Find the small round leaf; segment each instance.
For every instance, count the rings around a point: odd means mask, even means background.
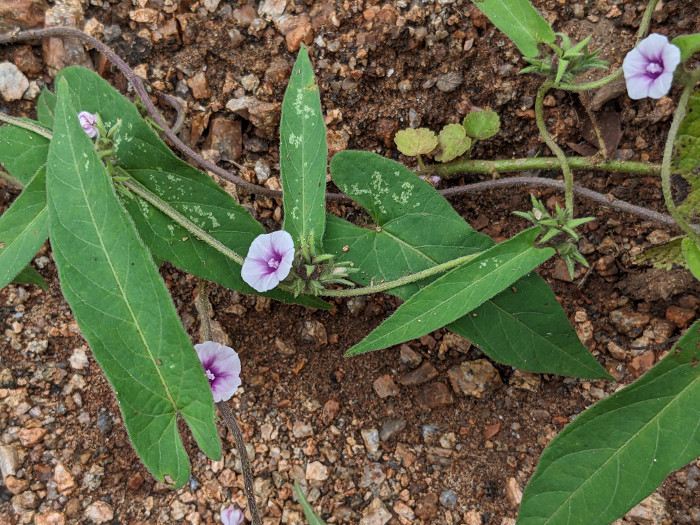
[[[483,140],[491,137],[499,131],[500,127],[500,119],[497,113],[491,110],[480,110],[469,113],[464,117],[463,124],[467,135],[477,140]]]
[[[448,162],[465,153],[471,145],[471,139],[466,136],[466,132],[464,127],[458,124],[447,124],[441,131],[438,138],[441,153],[434,158],[440,162]]]
[[[396,133],[394,140],[399,151],[405,155],[410,156],[415,156],[429,153],[437,147],[438,143],[438,139],[434,132],[426,128],[419,128],[415,129],[409,128]]]

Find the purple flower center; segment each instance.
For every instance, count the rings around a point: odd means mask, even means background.
[[[663,64],[653,61],[648,63],[645,69],[650,77],[656,78],[664,71]]]
[[[210,383],[210,384],[214,382],[216,378],[215,374],[210,371],[210,369],[206,369],[205,374]]]
[[[270,258],[267,262],[268,266],[276,270],[279,266],[281,261],[281,257],[280,257],[276,254]]]

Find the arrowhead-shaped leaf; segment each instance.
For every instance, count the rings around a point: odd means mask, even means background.
[[[314,245],[320,251],[325,227],[325,197],[327,162],[327,145],[318,87],[316,83],[306,47],[302,45],[292,71],[289,83],[283,100],[280,127],[280,165],[285,215],[284,220],[284,229],[290,233],[298,246],[301,238],[307,240],[313,231]]]
[[[448,324],[468,313],[509,286],[552,256],[556,252],[551,248],[538,249],[534,247],[534,243],[540,232],[538,228],[533,228],[495,246],[466,263],[448,272],[414,294],[388,319],[363,340],[348,351],[346,355],[354,355],[391,346],[423,335]]]
[[[167,290],[128,216],[117,199],[110,177],[77,119],[78,110],[72,105],[66,80],[59,80],[53,139],[49,150],[47,181],[51,242],[63,292],[94,355],[115,391],[130,438],[138,454],[157,479],[181,486],[189,479],[189,462],[178,432],[178,414],[186,421],[202,451],[214,460],[220,457],[221,449],[214,417],[214,405],[208,383],[192,345],[182,327]]]
[[[345,151],[335,155],[330,165],[334,180],[342,190],[367,209],[375,223],[361,228],[328,214],[325,249],[342,261],[352,261],[361,271],[351,277],[361,285],[393,280],[410,273],[414,273],[455,258],[479,252],[493,246],[493,241],[485,235],[475,232],[433,188],[402,165],[369,152]],[[467,316],[455,322],[451,327],[501,362],[526,370],[589,378],[606,378],[610,377],[581,343],[546,283],[534,273],[515,282],[513,288],[532,294],[533,302],[529,304],[527,298],[508,290],[485,303]],[[418,283],[390,291],[405,300],[420,289]],[[494,335],[493,328],[497,326],[500,333]],[[381,198],[375,200],[375,188]],[[424,285],[432,280],[428,279],[419,284]],[[526,281],[531,286],[521,286]]]
[[[570,424],[550,444],[540,458],[537,469],[525,491],[517,522],[522,525],[551,524],[605,525],[612,522],[651,493],[670,472],[700,456],[700,321],[696,321],[662,361],[636,382],[591,407]]]

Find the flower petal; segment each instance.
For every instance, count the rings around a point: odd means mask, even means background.
[[[210,385],[213,397],[215,402],[226,401],[231,398],[241,384],[240,374],[241,370],[241,363],[237,353],[231,348],[212,341],[207,341],[201,344],[195,345],[195,349],[204,369],[209,371],[213,376],[213,380],[210,380]]]
[[[243,264],[241,272],[242,279],[255,290],[260,293],[268,291],[274,288],[289,274],[294,257],[294,243],[290,234],[284,230],[266,234],[260,235],[253,240]],[[272,259],[277,263],[276,267],[269,264]]]

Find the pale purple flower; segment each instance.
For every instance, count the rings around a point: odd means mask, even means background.
[[[90,138],[95,138],[98,134],[97,119],[97,115],[90,113],[86,111],[81,111],[78,115],[79,121],[83,129]]]
[[[221,520],[223,525],[238,525],[242,524],[245,518],[243,512],[239,509],[237,509],[234,505],[230,505],[229,507],[221,512]]]
[[[225,401],[229,400],[241,384],[240,374],[241,370],[241,363],[237,353],[231,348],[212,341],[205,341],[204,343],[195,345],[195,349],[203,367],[211,388],[213,396],[215,402]]]
[[[282,230],[267,234],[259,235],[252,243],[243,264],[241,274],[244,281],[258,292],[264,292],[275,288],[290,272],[295,252],[293,240],[288,232]]]
[[[433,186],[437,186],[441,179],[439,176],[435,175],[431,176],[419,175],[418,177],[425,181],[429,182]]]
[[[648,97],[658,99],[668,93],[671,87],[674,72],[680,61],[681,54],[679,48],[668,41],[667,37],[659,34],[651,34],[625,56],[622,67],[629,97],[636,100]]]

